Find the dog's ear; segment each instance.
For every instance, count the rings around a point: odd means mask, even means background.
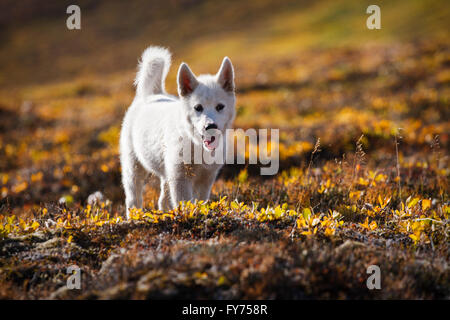
[[[179,68],[178,73],[177,79],[178,85],[178,91],[179,95],[184,97],[189,95],[194,91],[198,84],[198,82],[195,76],[186,63],[182,63]]]
[[[217,74],[217,81],[226,92],[234,92],[235,88],[234,79],[234,71],[233,66],[230,59],[227,57],[225,57]]]

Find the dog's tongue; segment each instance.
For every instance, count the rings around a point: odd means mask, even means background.
[[[215,137],[213,135],[210,140],[206,140],[205,138],[204,143],[205,145],[208,149],[213,150],[214,148],[214,146],[210,145],[215,141]]]

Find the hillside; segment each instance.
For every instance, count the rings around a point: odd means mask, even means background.
[[[450,299],[449,242],[449,182],[450,83],[449,6],[446,1],[382,1],[382,30],[370,31],[365,26],[367,1],[285,1],[281,4],[269,1],[167,1],[163,4],[151,1],[84,1],[79,1],[82,8],[82,31],[67,31],[64,1],[49,1],[40,6],[31,1],[3,1],[0,5],[0,285],[0,298],[29,299],[112,299],[116,298],[313,299]],[[132,219],[126,222],[117,145],[121,121],[134,96],[133,80],[139,55],[148,44],[167,45],[174,54],[174,63],[167,79],[167,90],[174,94],[176,70],[180,61],[187,61],[196,74],[216,72],[224,55],[231,57],[237,73],[237,128],[280,128],[280,171],[276,176],[259,176],[259,165],[227,165],[222,170],[207,203],[186,203],[167,213],[155,210],[159,191],[149,186],[145,193],[145,209],[133,211]],[[66,289],[67,266],[78,265],[82,271],[82,290]],[[382,290],[367,290],[367,268],[371,264],[381,267]],[[87,198],[98,190],[103,198],[88,205]]]

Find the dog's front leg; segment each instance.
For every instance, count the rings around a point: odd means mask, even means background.
[[[192,200],[193,196],[192,185],[192,180],[187,177],[183,175],[178,175],[178,174],[168,179],[169,188],[170,192],[170,199],[172,208],[176,208],[179,205],[180,201],[185,201]]]
[[[170,192],[168,183],[163,179],[161,179],[160,188],[160,196],[158,202],[158,209],[162,211],[165,211],[170,209]]]
[[[209,199],[211,190],[216,178],[217,174],[217,172],[213,171],[215,172],[206,172],[200,176],[196,177],[194,188],[194,197],[199,200],[205,200],[205,201]]]

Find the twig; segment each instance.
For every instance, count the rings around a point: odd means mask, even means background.
[[[364,134],[362,134],[359,138],[356,143],[356,149],[354,163],[353,174],[352,176],[350,190],[353,188],[355,177],[356,179],[357,166],[364,161],[365,153],[362,146],[362,142],[361,142],[364,136]]]
[[[401,185],[400,168],[399,160],[398,143],[399,145],[397,138],[397,131],[394,136],[395,140],[396,159],[397,177],[398,183],[399,195],[400,201],[402,197],[401,189]]]
[[[307,173],[306,175],[308,179],[309,177],[310,169],[312,165],[313,161],[314,154],[321,151],[320,148],[320,138],[318,138],[314,147],[314,149],[311,155],[310,161],[307,168]]]

